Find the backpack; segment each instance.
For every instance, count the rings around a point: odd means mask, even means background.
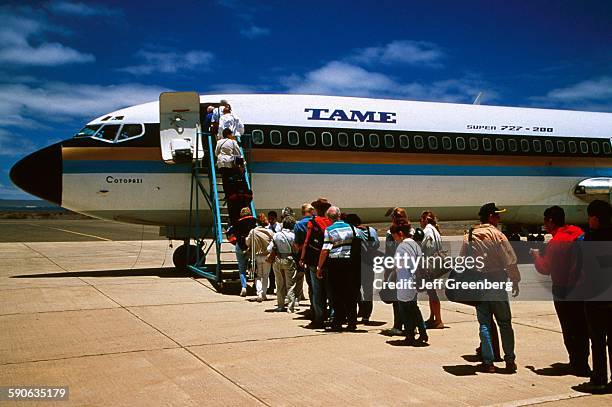
[[[306,250],[304,262],[308,265],[317,267],[324,240],[324,230],[320,226],[315,220],[316,216],[313,216],[309,222],[311,223],[312,227]]]

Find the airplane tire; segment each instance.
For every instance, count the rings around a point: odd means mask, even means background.
[[[173,262],[177,270],[181,271],[185,271],[188,264],[195,264],[197,258],[196,251],[198,250],[197,246],[193,245],[187,245],[183,244],[176,249],[173,254]],[[186,258],[187,252],[189,246],[189,254],[190,258],[188,262]],[[203,252],[200,248],[200,259],[203,255]]]

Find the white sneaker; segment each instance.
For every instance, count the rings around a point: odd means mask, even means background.
[[[245,297],[247,296],[247,292],[246,288],[242,288],[240,294],[241,297]]]

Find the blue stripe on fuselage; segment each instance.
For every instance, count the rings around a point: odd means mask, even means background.
[[[359,175],[442,175],[465,176],[535,176],[584,177],[607,177],[612,176],[612,168],[576,167],[490,166],[417,165],[393,164],[316,163],[267,162],[251,162],[248,167],[252,173],[281,174],[336,174]],[[63,170],[65,174],[78,173],[191,173],[191,164],[169,164],[159,161],[96,161],[64,160],[63,165]]]

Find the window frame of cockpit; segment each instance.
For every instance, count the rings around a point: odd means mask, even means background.
[[[88,136],[81,137],[77,137],[78,133],[73,137],[78,138],[90,138],[111,144],[117,144],[132,140],[138,138],[142,137],[146,131],[145,127],[143,123],[116,123],[112,121],[107,121],[109,122],[91,124],[91,126],[100,126],[92,135]],[[125,126],[140,126],[141,130],[139,134],[124,139],[118,140],[119,136]],[[101,130],[108,126],[118,126],[117,130],[112,140],[103,138],[98,136]]]

